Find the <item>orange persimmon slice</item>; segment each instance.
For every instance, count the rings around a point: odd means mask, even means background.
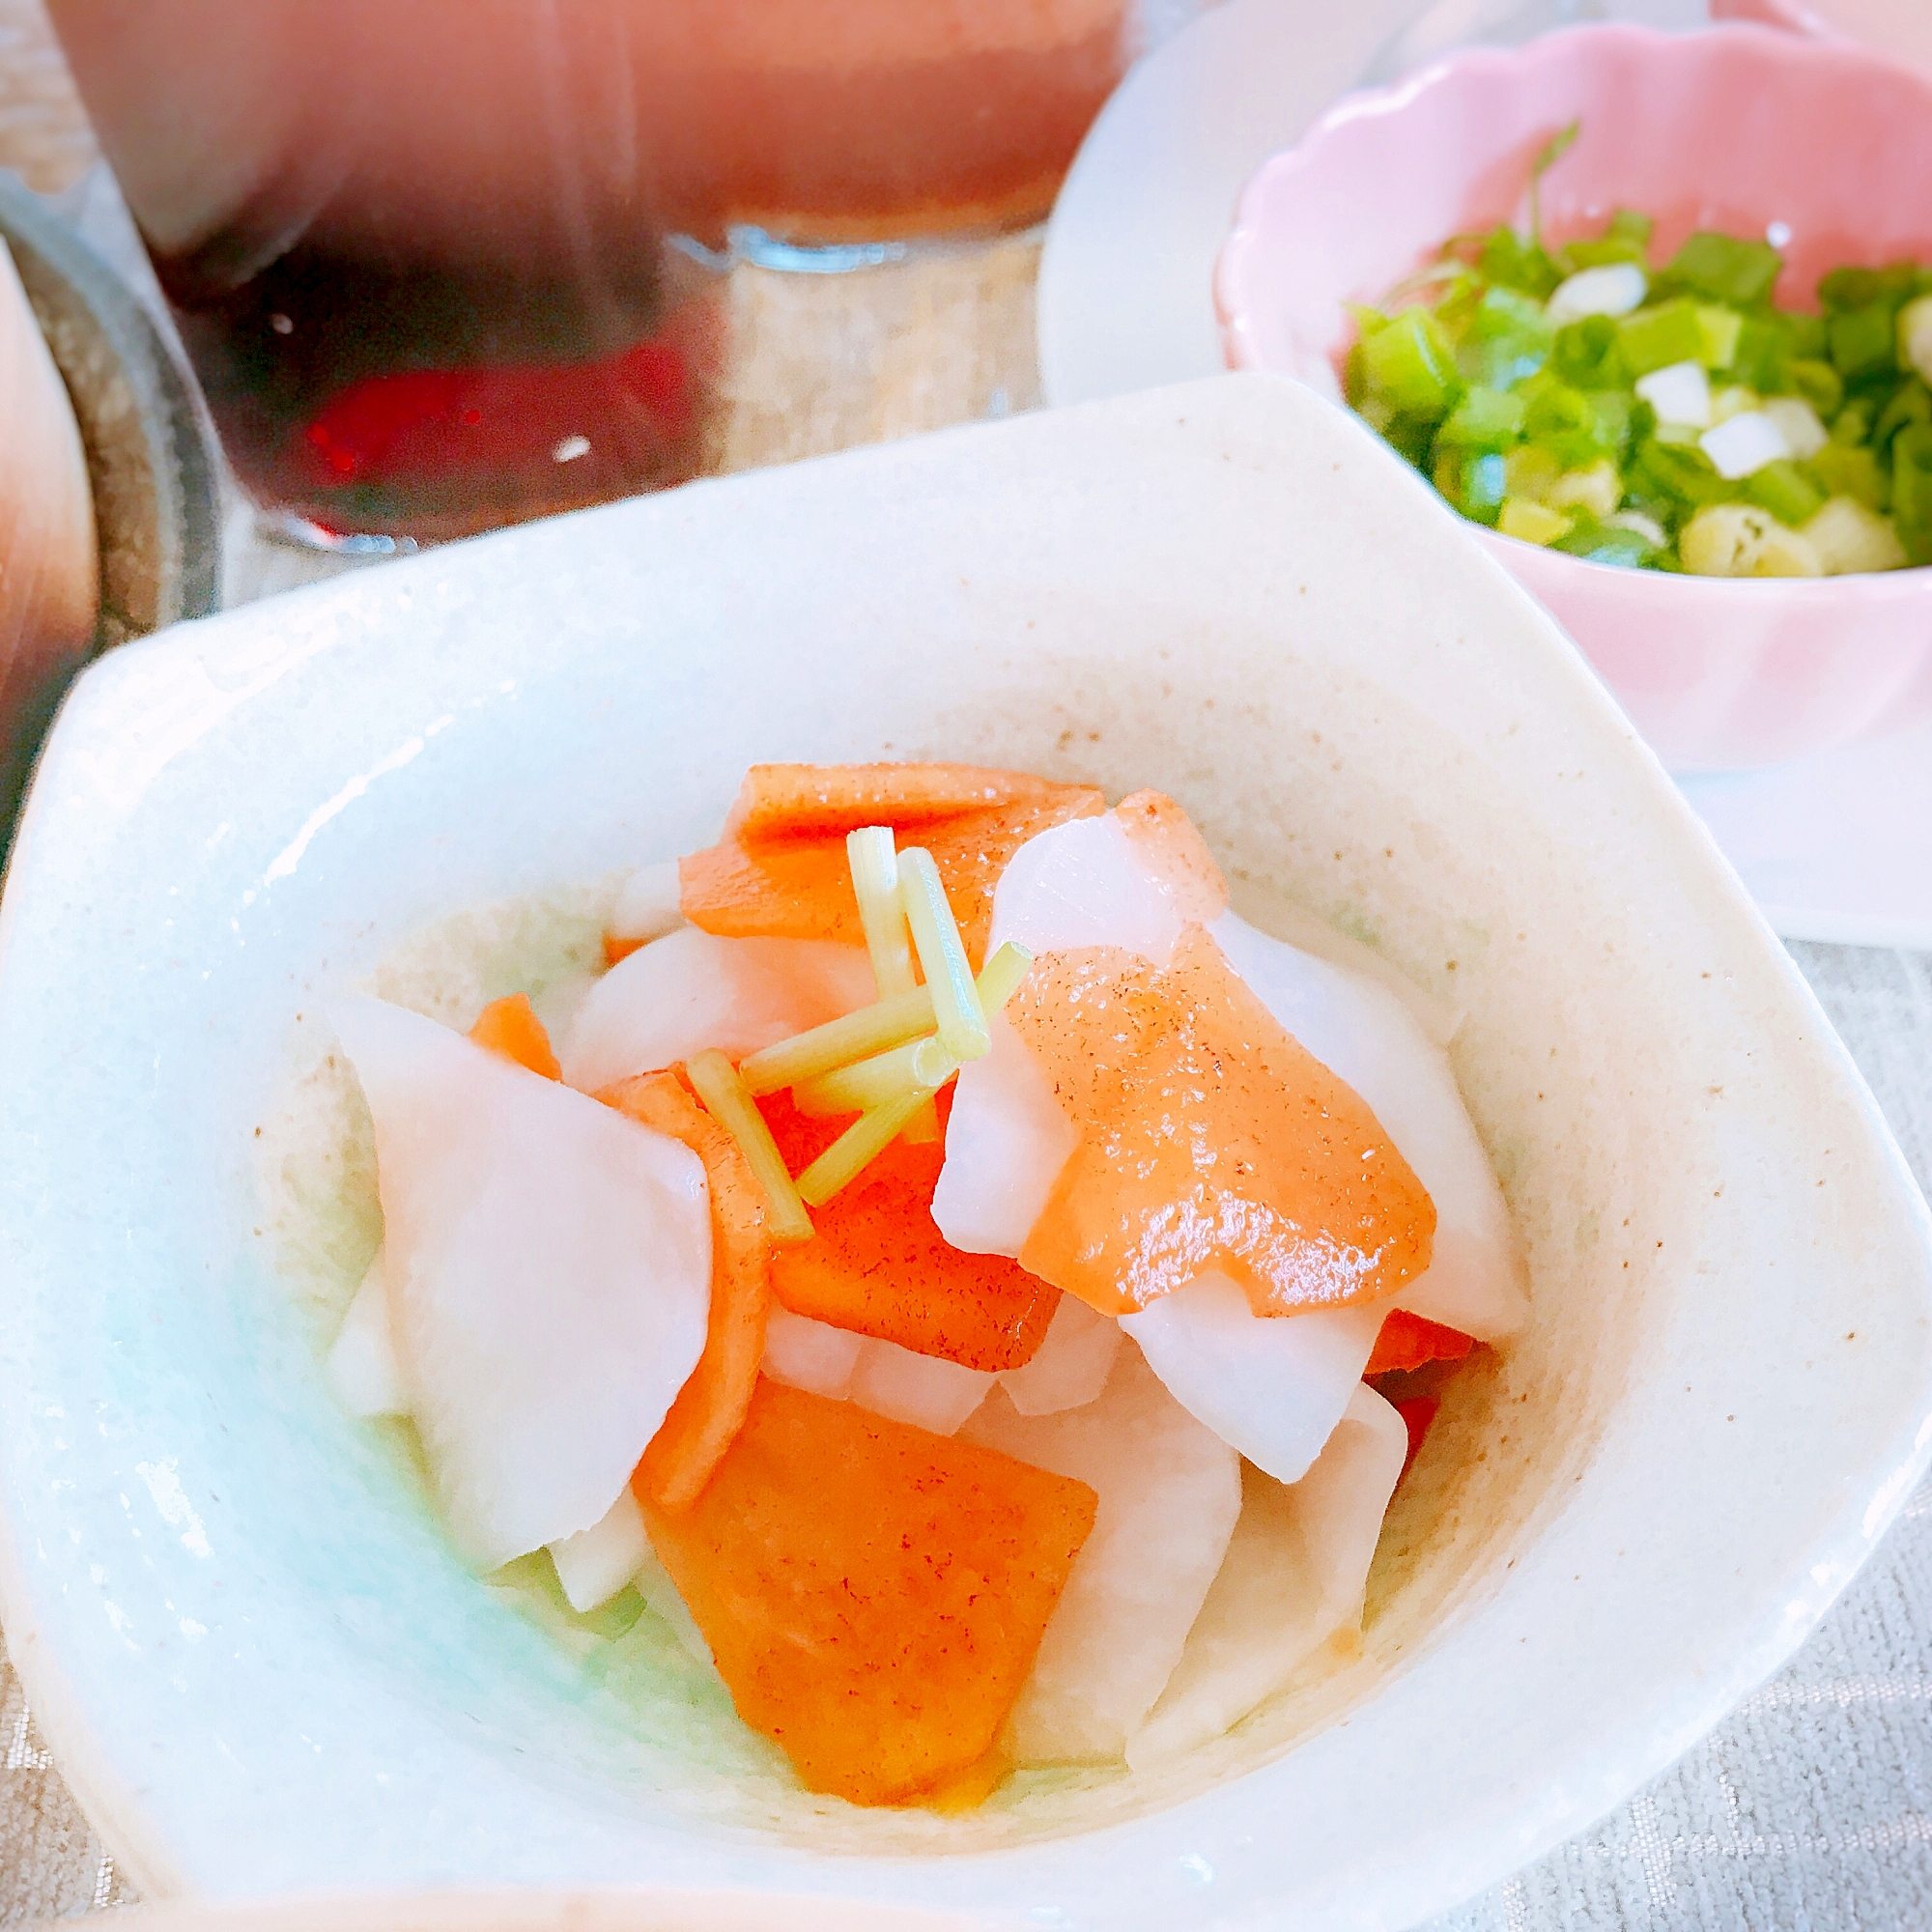
[[[1435,1220],[1433,1202],[1365,1102],[1288,1034],[1236,974],[1204,927],[1186,926],[1165,969],[1117,948],[1042,953],[1005,1012],[1041,1065],[1080,1136],[1019,1256],[1022,1265],[1109,1315],[1128,1314],[1214,1267],[1241,1282],[1257,1315],[1285,1315],[1375,1300],[1423,1272],[1430,1259]]]
[[[1059,1291],[1006,1257],[963,1252],[946,1242],[930,1211],[944,1155],[944,1127],[952,1101],[950,1089],[938,1097],[943,1134],[937,1143],[895,1142],[847,1186],[813,1211],[814,1238],[774,1256],[773,1294],[790,1312],[989,1373],[1022,1367],[1037,1353],[1059,1299]],[[789,1170],[800,1172],[849,1124],[849,1118],[805,1118],[781,1091],[759,1101]]]
[[[1411,1371],[1435,1360],[1456,1360],[1466,1356],[1475,1345],[1473,1338],[1452,1328],[1397,1309],[1385,1318],[1363,1374],[1364,1379],[1387,1373]]]
[[[710,1198],[713,1248],[711,1297],[705,1344],[699,1359],[647,1447],[633,1481],[638,1491],[670,1513],[686,1509],[696,1500],[744,1422],[762,1358],[770,1298],[771,1246],[767,1236],[765,1198],[734,1138],[688,1094],[674,1073],[661,1072],[627,1080],[597,1096],[645,1125],[678,1140],[697,1153],[704,1166]]]
[[[869,825],[891,825],[901,842],[930,850],[950,898],[969,956],[977,968],[985,951],[994,887],[1015,849],[1041,831],[1105,810],[1104,796],[1094,788],[1055,783],[1024,774],[965,765],[885,763],[848,766],[763,765],[751,767],[718,845],[679,861],[680,907],[687,921],[723,937],[774,936],[865,942],[843,842],[848,832]]]
[[[985,1758],[1031,1668],[1045,1626],[1094,1521],[1097,1497],[1087,1485],[1027,1465],[1001,1454],[760,1378],[743,1428],[695,1506],[669,1516],[639,1487],[651,1541],[709,1645],[741,1719],[784,1748],[807,1787],[867,1804],[900,1803],[950,1787]]]
[[[520,992],[497,1000],[485,1007],[469,1033],[470,1040],[541,1076],[554,1081],[560,1079],[560,1066],[543,1024],[535,1014],[527,994]]]

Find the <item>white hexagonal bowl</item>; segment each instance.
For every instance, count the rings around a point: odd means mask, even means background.
[[[117,653],[87,674],[56,728],[23,824],[0,918],[0,1615],[59,1762],[144,1890],[227,1894],[436,1884],[723,1887],[780,1926],[785,1893],[953,1910],[997,1925],[1394,1927],[1465,1895],[1595,1818],[1671,1759],[1793,1649],[1873,1546],[1932,1449],[1932,1242],[1925,1211],[1847,1055],[1714,847],[1568,643],[1402,464],[1335,409],[1290,384],[1234,378],[688,489],[461,546],[189,626]],[[315,1319],[280,1273],[251,1150],[285,1080],[294,1017],[465,907],[537,895],[709,839],[748,761],[887,756],[972,758],[1177,795],[1264,920],[1293,906],[1343,926],[1463,1014],[1454,1059],[1531,1253],[1536,1320],[1510,1353],[1463,1372],[1384,1536],[1360,1657],[1158,1777],[1104,1770],[1018,1779],[979,1814],[863,1813],[802,1794],[640,1623],[615,1647],[560,1645],[460,1569],[404,1472],[328,1400]]]

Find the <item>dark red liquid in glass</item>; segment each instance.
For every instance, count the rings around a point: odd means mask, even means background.
[[[684,481],[706,466],[724,349],[723,291],[708,270],[671,255],[619,283],[605,272],[589,298],[582,282],[426,267],[388,270],[301,244],[228,294],[198,287],[192,262],[161,260],[158,266],[236,472],[257,500],[327,534],[444,538]]]

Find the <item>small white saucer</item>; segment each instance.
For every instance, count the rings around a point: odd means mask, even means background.
[[[1223,361],[1211,299],[1211,270],[1243,182],[1269,154],[1293,142],[1340,94],[1406,66],[1408,55],[1435,56],[1460,18],[1468,30],[1462,36],[1518,38],[1535,8],[1483,0],[1222,0],[1155,49],[1131,71],[1086,137],[1049,220],[1038,282],[1037,345],[1044,395],[1052,407],[1096,400],[1222,372]],[[1577,0],[1577,17],[1627,19],[1685,31],[1708,23],[1706,0]]]
[[[1932,951],[1932,724],[1763,772],[1679,779],[1680,785],[1778,932],[1783,938]]]

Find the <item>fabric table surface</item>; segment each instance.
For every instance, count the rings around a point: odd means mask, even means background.
[[[1667,1773],[1609,1818],[1484,1896],[1430,1924],[1427,1932],[1542,1932],[1584,1926],[1609,1932],[1877,1932],[1932,1925],[1932,1483],[1916,1494],[1876,1556],[1793,1662]],[[738,274],[730,293],[738,352],[721,467],[734,470],[1036,404],[1032,296],[1038,245],[1024,239],[900,269],[836,277]],[[130,1903],[132,1894],[64,1786],[10,1667],[0,1659],[0,1927]],[[1932,1192],[1932,954],[1803,945],[1791,949],[1871,1085],[1921,1186]],[[0,160],[45,193],[65,190],[90,237],[115,256],[114,207],[80,184],[97,152],[38,0],[0,0]],[[265,594],[350,566],[260,538],[239,505],[228,521],[225,566],[229,602]]]

